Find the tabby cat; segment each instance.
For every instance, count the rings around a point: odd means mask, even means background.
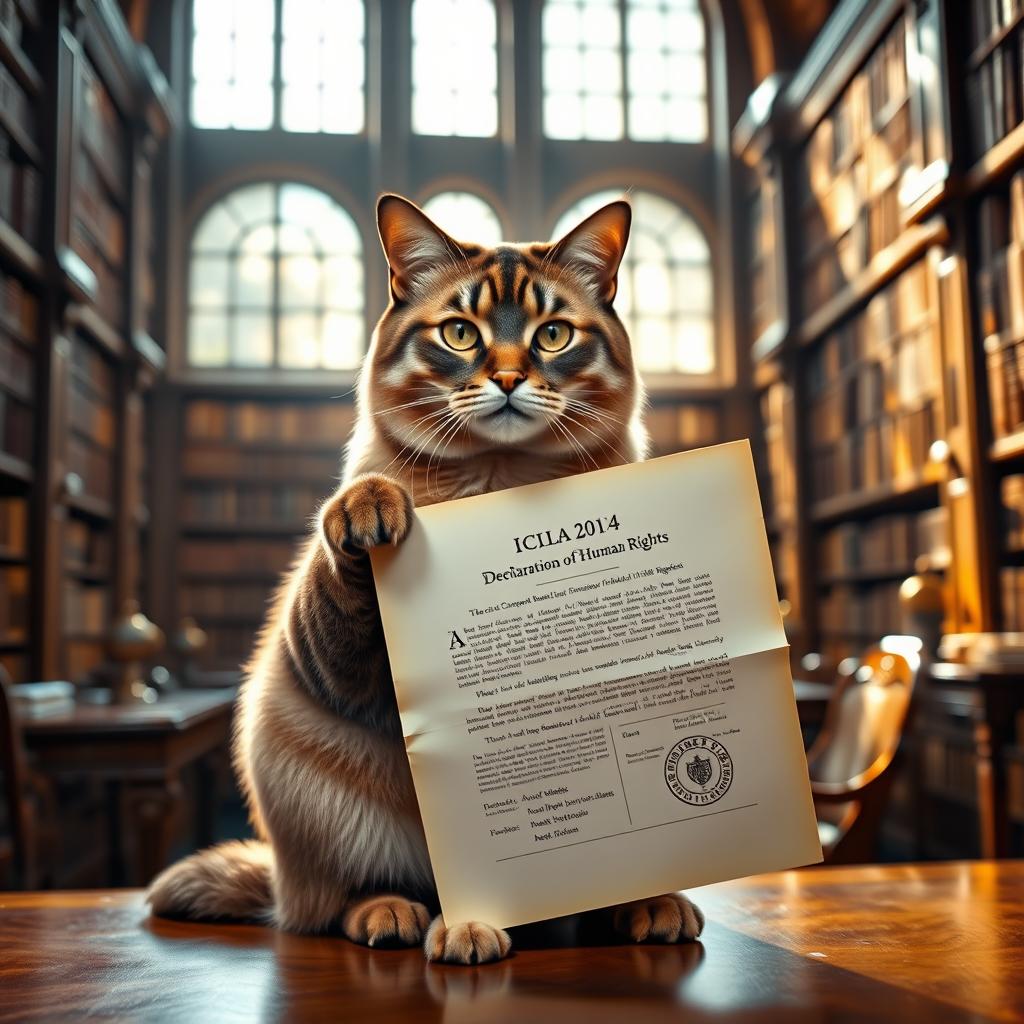
[[[350,940],[370,945],[423,944],[427,959],[479,964],[508,954],[509,935],[485,923],[432,921],[426,906],[438,906],[404,744],[366,549],[404,539],[416,506],[640,460],[648,442],[640,415],[643,397],[626,333],[612,306],[632,214],[625,200],[606,205],[556,243],[503,245],[493,249],[455,241],[404,198],[386,194],[378,203],[378,228],[390,269],[391,301],[376,328],[359,383],[357,425],[347,447],[343,484],[320,510],[313,532],[272,607],[240,696],[234,758],[260,841],[226,843],[190,856],[158,876],[148,892],[154,914],[204,919],[262,919],[294,932],[318,932],[338,925]],[[704,924],[701,912],[682,895],[672,894],[612,908],[612,921],[631,940],[681,941],[696,938]]]

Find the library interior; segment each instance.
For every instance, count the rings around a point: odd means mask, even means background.
[[[837,1019],[975,1020],[1024,1016],[1024,988],[1009,977],[1024,952],[1024,758],[1024,2],[1020,0],[0,0],[0,891],[0,969],[29,1019],[58,1019],[73,1006],[115,1018],[156,1019],[174,1005],[175,971],[194,975],[194,1006],[213,1007],[227,984],[245,1016],[317,1016],[333,1003],[406,1020],[462,1019],[518,999],[511,1020],[554,1013],[562,999],[544,987],[562,977],[567,999],[608,999],[609,1022],[634,998],[654,1014],[688,1005],[695,1021],[752,1008],[749,1021],[807,1003]],[[391,292],[374,209],[383,192],[405,195],[451,236],[479,244],[559,238],[600,206],[626,195],[633,217],[614,302],[646,391],[652,457],[748,438],[754,459],[826,866],[709,888],[707,953],[627,962],[614,948],[539,937],[472,991],[395,955],[372,967],[363,948],[241,926],[147,922],[141,892],[164,867],[211,843],[255,835],[231,760],[236,696],[274,594],[339,481],[358,406],[357,376]],[[969,950],[940,970],[895,962],[897,949],[947,942]],[[715,996],[714,941],[754,972]],[[239,949],[277,978],[243,991]],[[74,947],[76,927],[92,935],[91,953]],[[138,976],[113,981],[128,961]]]

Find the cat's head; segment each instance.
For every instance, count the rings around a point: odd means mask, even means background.
[[[555,456],[612,451],[621,444],[637,411],[639,386],[626,331],[613,308],[618,269],[629,234],[631,212],[627,201],[616,201],[602,208],[557,242],[486,247],[452,239],[413,204],[398,196],[385,194],[378,203],[378,228],[390,269],[391,301],[376,329],[363,381],[362,400],[379,430],[410,453],[450,458],[505,448]]]

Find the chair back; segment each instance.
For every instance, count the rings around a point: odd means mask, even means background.
[[[854,784],[856,780],[868,781],[886,768],[897,751],[903,731],[915,683],[916,672],[904,655],[874,647],[864,655],[857,670],[840,681],[830,701],[821,736],[808,755],[810,776],[814,781],[836,784]]]

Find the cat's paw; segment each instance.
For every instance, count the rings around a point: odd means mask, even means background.
[[[342,929],[347,938],[356,943],[371,946],[413,946],[420,942],[430,922],[429,912],[424,905],[395,895],[376,895],[359,899],[347,905],[342,916]]]
[[[636,942],[674,943],[695,940],[702,932],[705,919],[702,911],[686,897],[678,892],[631,902],[614,908],[613,920],[616,931]]]
[[[430,925],[424,943],[424,951],[428,961],[473,965],[499,960],[507,956],[511,948],[511,940],[506,931],[478,922],[465,922],[448,927],[439,914]]]
[[[359,477],[332,497],[325,505],[321,514],[321,523],[324,535],[331,546],[337,550],[357,548],[363,550],[388,543],[397,544],[405,537],[412,523],[413,505],[410,495],[400,484],[381,474],[369,474]]]

